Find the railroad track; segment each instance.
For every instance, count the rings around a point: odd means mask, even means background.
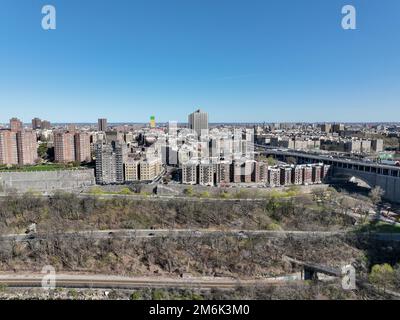
[[[214,288],[225,289],[233,289],[241,286],[245,287],[266,286],[279,286],[286,285],[290,283],[303,283],[299,280],[279,280],[267,279],[247,280],[227,279],[229,278],[217,279],[187,278],[166,279],[146,278],[115,278],[108,276],[71,276],[57,275],[55,279],[55,287],[73,288],[108,289],[127,289],[151,287],[154,288],[195,288],[210,289]],[[22,275],[18,276],[14,275],[0,275],[0,284],[9,287],[42,287],[42,275]]]

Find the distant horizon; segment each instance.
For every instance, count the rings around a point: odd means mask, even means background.
[[[394,125],[400,125],[400,121],[389,121],[359,122],[351,122],[329,121],[322,121],[314,122],[304,121],[306,122],[298,121],[262,121],[260,122],[209,122],[209,125],[232,125],[239,124],[245,125],[256,124],[260,125],[279,124],[333,124],[356,125],[375,125],[379,124]],[[92,125],[96,126],[99,124],[96,122],[53,122],[47,119],[40,119],[48,121],[53,125],[69,125],[73,124],[78,125]],[[107,126],[124,125],[148,125],[150,121],[146,122],[109,122],[107,118]],[[156,125],[167,125],[169,121],[156,121]],[[30,122],[23,122],[23,126],[29,126],[33,124]],[[9,121],[7,122],[0,122],[0,125],[6,126],[9,125]],[[186,125],[189,122],[183,122],[177,121],[178,124]]]

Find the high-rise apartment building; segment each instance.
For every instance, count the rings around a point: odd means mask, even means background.
[[[42,123],[41,119],[40,119],[36,117],[33,119],[32,120],[32,129],[34,130],[41,129],[42,127]]]
[[[125,142],[124,141],[124,135],[122,132],[116,131],[108,131],[106,132],[105,133],[105,141],[108,143],[116,142],[121,143]]]
[[[259,183],[267,182],[268,180],[268,164],[264,162],[253,161],[253,167],[251,175],[251,178],[252,182]]]
[[[21,131],[23,128],[23,126],[22,121],[15,117],[10,119],[10,130],[13,132]]]
[[[294,166],[293,170],[292,171],[292,183],[295,185],[301,185],[303,182],[303,170],[301,166]]]
[[[232,166],[231,171],[231,181],[235,183],[239,183],[243,180],[241,179],[242,173],[242,163],[239,161],[232,161],[234,162],[230,165]]]
[[[291,184],[292,178],[292,168],[290,167],[283,167],[281,168],[280,169],[280,184],[284,186],[289,185]]]
[[[124,182],[124,152],[122,144],[114,141],[111,143],[105,143],[101,142],[96,144],[95,150],[96,160],[96,184],[120,184]]]
[[[312,179],[313,183],[314,183],[318,184],[322,182],[321,178],[322,174],[322,169],[323,167],[319,165],[314,165],[312,168]]]
[[[252,174],[254,167],[254,161],[250,160],[234,160],[232,164],[232,168],[231,172],[232,176],[232,182],[237,183],[248,183],[252,182]]]
[[[37,137],[35,132],[31,131],[18,131],[16,134],[17,150],[18,160],[18,164],[23,165],[27,165],[34,164],[38,157],[37,150]]]
[[[280,186],[280,180],[281,182],[280,175],[280,169],[275,167],[269,167],[268,170],[268,180],[269,184],[271,187]]]
[[[55,132],[54,135],[54,150],[55,162],[66,163],[75,161],[75,143],[74,134],[70,132]]]
[[[182,165],[182,183],[185,184],[193,184],[191,185],[197,184],[197,162],[193,161],[190,161],[183,164]]]
[[[204,112],[199,109],[194,112],[188,116],[188,120],[189,128],[190,129],[194,131],[200,136],[205,129],[208,133],[209,126],[208,125],[208,113]]]
[[[344,147],[344,151],[352,153],[360,153],[362,150],[362,142],[361,140],[357,140],[353,139],[349,141],[347,141],[345,142]]]
[[[222,161],[216,165],[216,171],[217,183],[230,183],[231,181],[231,165],[229,161]]]
[[[8,130],[0,130],[0,164],[15,165],[17,164],[24,165],[34,164],[38,157],[37,152],[37,140],[35,132],[31,131],[20,130],[16,131]]]
[[[77,132],[74,134],[75,152],[75,161],[82,162],[87,162],[91,161],[90,137],[90,134],[86,132]]]
[[[344,124],[336,123],[332,125],[332,132],[337,133],[339,133],[345,130],[345,128]]]
[[[51,124],[50,122],[46,120],[42,120],[41,123],[41,129],[44,130],[50,130],[51,128]]]
[[[305,185],[309,185],[313,183],[313,178],[312,180],[313,175],[312,174],[313,170],[311,165],[307,165],[303,166],[303,184]]]
[[[383,139],[375,139],[371,141],[371,150],[376,153],[382,152],[384,148],[384,144]]]
[[[55,161],[61,163],[66,163],[75,161],[80,162],[87,162],[91,161],[90,134],[85,132],[73,132],[68,131],[64,132],[54,132],[54,151]]]
[[[214,165],[211,163],[207,162],[203,162],[199,164],[199,170],[198,177],[200,186],[201,185],[209,186],[213,186],[214,184]]]
[[[107,119],[103,118],[99,118],[101,119],[98,119],[98,131],[105,132],[107,129]]]
[[[16,133],[11,131],[12,130],[0,130],[0,165],[14,165],[18,164],[17,142],[16,137]]]
[[[259,167],[258,180],[258,182],[267,182],[268,180],[268,164],[265,162],[256,162],[258,167]]]
[[[322,132],[327,133],[331,133],[332,131],[332,124],[326,123],[324,124],[322,124],[321,129]]]
[[[361,152],[366,153],[371,153],[371,140],[366,139],[362,139],[364,140],[361,140]]]

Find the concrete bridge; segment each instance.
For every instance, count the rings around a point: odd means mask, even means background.
[[[400,167],[386,165],[370,162],[365,162],[358,160],[331,156],[327,155],[310,153],[287,150],[269,149],[264,147],[265,151],[261,151],[260,153],[273,156],[280,160],[285,161],[290,157],[295,158],[299,164],[323,163],[331,166],[329,174],[332,177],[341,177],[349,179],[353,177],[357,178],[367,183],[372,188],[378,186],[382,188],[385,192],[383,198],[396,203],[400,203]]]

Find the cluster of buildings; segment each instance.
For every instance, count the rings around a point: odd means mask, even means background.
[[[157,158],[151,158],[139,159],[129,158],[124,164],[124,177],[126,182],[141,181],[150,181],[159,176],[163,168],[162,164],[161,159]]]
[[[36,118],[32,119],[32,129],[35,130],[50,130],[51,128],[51,124],[50,122],[46,120],[41,120],[40,118],[34,117]]]
[[[370,139],[348,138],[338,138],[334,139],[330,138],[322,138],[321,141],[321,148],[322,150],[342,152],[353,153],[358,153],[358,154],[362,153],[366,154],[383,152],[384,147],[384,143],[382,139]]]
[[[161,174],[163,169],[161,157],[161,149],[155,138],[151,136],[140,135],[135,135],[129,132],[125,133],[117,131],[107,131],[107,124],[106,119],[99,119],[98,124],[98,133],[93,144],[96,163],[96,184],[120,184],[138,181],[152,181]],[[155,125],[154,116],[151,120],[151,125]]]
[[[91,162],[91,141],[90,143],[91,136],[88,132],[62,131],[56,131],[53,136],[54,152],[54,158],[55,162],[60,163],[81,162]]]
[[[289,149],[303,151],[315,151],[322,150],[355,154],[378,154],[384,150],[384,140],[381,138],[367,138],[362,136],[368,136],[369,132],[372,136],[375,132],[372,128],[370,132],[365,129],[362,131],[352,127],[345,127],[344,124],[335,124],[325,123],[318,126],[314,125],[290,124],[275,126],[254,127],[255,138],[255,142],[260,145],[266,145],[272,147]]]
[[[12,118],[8,128],[0,129],[0,165],[34,165],[38,159],[38,146],[42,143],[46,143],[46,148],[54,150],[54,162],[67,164],[73,162],[80,163],[91,162],[94,157],[96,161],[95,167],[96,181],[100,184],[116,184],[134,181],[151,181],[162,173],[161,144],[163,140],[156,141],[164,133],[156,129],[155,116],[151,116],[149,132],[138,129],[138,133],[128,130],[123,126],[109,130],[106,118],[98,119],[98,128],[89,127],[77,130],[75,125],[58,125],[52,128],[50,122],[36,118],[32,119],[32,129],[25,129],[20,119]]]
[[[0,165],[32,165],[36,163],[38,159],[38,145],[43,141],[37,141],[42,139],[49,142],[49,146],[54,147],[54,161],[60,163],[81,162],[90,162],[92,158],[91,155],[91,137],[90,133],[77,131],[71,127],[71,131],[59,130],[51,131],[50,122],[36,118],[32,119],[32,129],[28,129],[24,128],[22,121],[16,118],[10,119],[9,128],[0,130]]]
[[[37,140],[36,133],[31,130],[25,130],[21,121],[16,118],[11,118],[9,129],[0,129],[0,165],[27,165],[34,164],[38,157],[37,150]]]
[[[270,138],[270,143],[269,143],[271,147],[277,147],[289,149],[300,150],[309,150],[320,149],[320,138],[310,137],[296,136],[292,137],[284,136],[275,136]]]
[[[328,174],[329,166],[322,164],[292,165],[270,166],[265,162],[261,161],[235,161],[232,163],[222,161],[217,163],[212,163],[204,161],[194,161],[192,160],[182,165],[182,183],[191,185],[216,186],[225,186],[229,184],[242,183],[261,183],[271,187],[295,185],[309,185],[322,183]]]
[[[219,128],[208,129],[208,115],[200,110],[197,110],[188,117],[189,128],[193,131],[183,136],[184,131],[180,132],[174,146],[169,148],[176,151],[177,166],[181,169],[181,183],[190,185],[217,186],[240,183],[257,183],[272,186],[305,185],[321,183],[328,173],[329,167],[322,164],[304,165],[295,165],[269,166],[267,162],[254,160],[254,131],[242,128],[235,129]],[[298,140],[294,139],[295,143],[312,144],[313,149],[320,140]],[[276,143],[283,140],[276,139]]]
[[[109,142],[98,142],[95,146],[96,170],[96,184],[121,184],[129,182],[142,181],[151,181],[161,174],[162,170],[162,164],[161,159],[156,157],[148,158],[138,158],[129,153],[124,143],[116,141]]]
[[[210,126],[207,113],[199,109],[188,115],[188,125],[179,127],[173,121],[164,126],[156,126],[155,117],[151,116],[148,126],[129,124],[109,126],[105,118],[98,119],[97,127],[93,125],[82,126],[78,131],[74,125],[58,125],[52,128],[50,122],[36,118],[32,119],[32,129],[25,129],[21,121],[15,118],[11,119],[8,127],[0,130],[0,165],[25,165],[34,164],[38,158],[37,151],[38,145],[45,142],[47,148],[54,148],[54,161],[58,163],[81,163],[95,161],[96,180],[98,184],[118,184],[137,181],[153,181],[164,174],[164,167],[168,166],[179,173],[183,184],[217,185],[235,183],[260,183],[272,186],[295,184],[294,185],[321,183],[330,167],[318,165],[269,166],[266,162],[256,161],[254,148],[260,145],[297,150],[322,150],[344,152],[364,155],[373,153],[378,154],[384,149],[383,139],[356,138],[367,132],[381,133],[385,130],[390,133],[390,128],[349,126],[337,123],[311,124],[272,124],[260,126],[227,124]]]

